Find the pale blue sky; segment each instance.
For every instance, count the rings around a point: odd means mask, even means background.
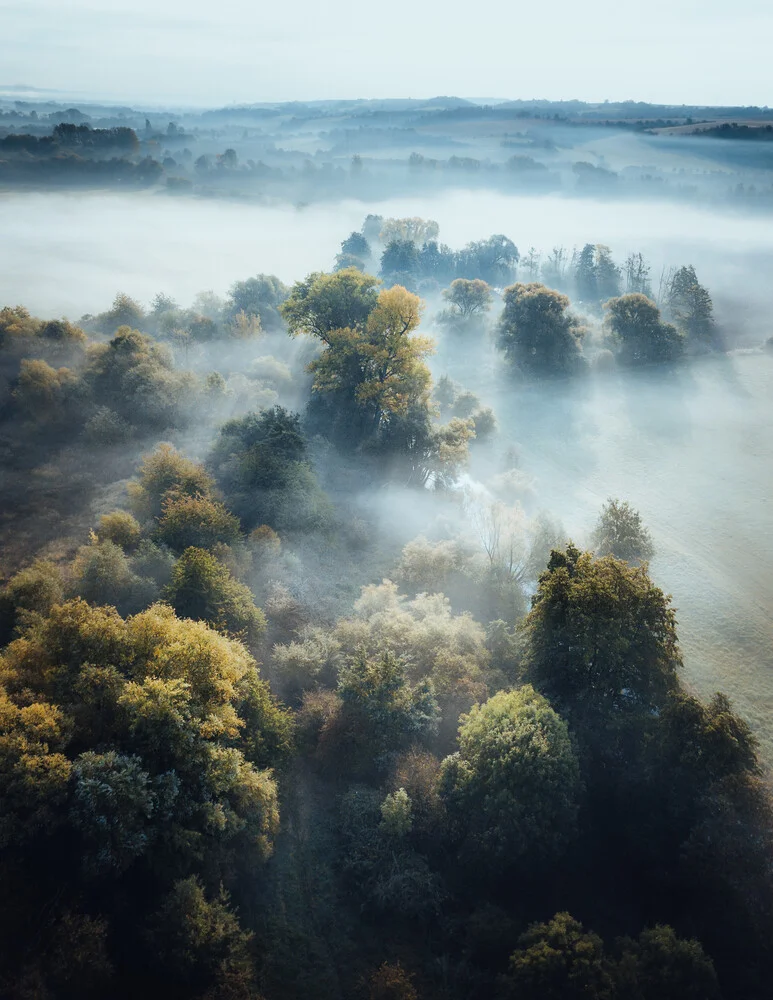
[[[773,31],[773,4],[768,0],[661,0],[635,4],[621,0],[565,0],[521,5],[513,0],[391,0],[381,7],[354,0],[140,0],[0,0],[0,85],[22,84],[120,101],[171,102],[212,105],[251,101],[365,97],[424,97],[436,95],[644,100],[689,103],[773,105],[773,79],[768,54]]]

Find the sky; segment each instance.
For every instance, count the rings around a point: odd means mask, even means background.
[[[637,100],[685,104],[773,105],[773,76],[769,68],[769,42],[773,34],[773,4],[766,0],[657,0],[636,5],[615,0],[563,0],[525,5],[513,0],[391,0],[382,7],[357,0],[105,0],[0,0],[0,86],[25,85],[60,92],[60,97],[98,98],[119,102],[215,106],[266,101],[454,95],[462,97]]]

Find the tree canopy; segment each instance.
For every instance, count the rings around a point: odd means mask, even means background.
[[[518,283],[505,289],[503,295],[504,307],[499,326],[499,344],[508,359],[529,375],[543,376],[564,376],[576,374],[583,366],[581,346],[583,331],[577,319],[569,311],[569,298],[538,283]]]
[[[441,768],[441,788],[451,814],[483,865],[491,870],[552,859],[561,853],[573,832],[581,790],[580,771],[565,722],[535,690],[528,685],[514,691],[500,691],[482,705],[477,705],[461,720],[458,753],[445,759]]]

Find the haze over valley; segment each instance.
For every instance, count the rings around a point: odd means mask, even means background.
[[[773,117],[755,57],[773,25],[766,7],[671,4],[637,26],[599,0],[583,13],[560,4],[552,23],[488,3],[475,12],[398,6],[386,16],[294,0],[283,12],[189,3],[73,6],[66,18],[49,0],[0,4],[12,74],[0,88],[0,870],[0,997],[24,1000],[600,1000],[767,1000],[773,971],[773,291]]]

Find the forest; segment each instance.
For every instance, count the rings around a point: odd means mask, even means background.
[[[773,195],[770,179],[772,114],[767,107],[668,106],[642,102],[520,101],[475,102],[453,96],[424,100],[372,100],[257,103],[216,108],[117,106],[88,102],[75,106],[51,100],[12,100],[0,90],[0,189],[150,190],[163,195],[267,201],[286,199],[301,205],[350,197],[364,202],[407,194],[459,189],[542,195],[553,192],[576,198],[665,199],[684,204],[708,204],[743,212],[770,211]]]
[[[548,387],[550,407],[520,411],[546,438],[570,435],[569,396],[592,385],[607,393],[631,372],[675,394],[674,379],[726,361],[739,346],[737,331],[717,319],[710,289],[689,260],[656,272],[640,251],[621,259],[601,242],[542,252],[497,233],[452,249],[433,219],[372,215],[342,240],[330,266],[287,283],[268,273],[233,281],[226,296],[202,290],[188,306],[162,291],[146,304],[122,290],[109,308],[72,319],[39,317],[22,304],[0,308],[0,874],[0,995],[23,1000],[154,997],[209,1000],[766,1000],[773,974],[773,815],[767,730],[746,718],[724,691],[701,693],[685,674],[677,594],[668,594],[650,569],[661,540],[626,496],[607,496],[580,538],[538,502],[525,455],[509,442],[511,416],[486,396],[483,364],[508,400]],[[35,159],[140,152],[136,133],[115,124],[93,129],[80,122],[57,124],[53,139],[0,139],[0,150]],[[742,347],[759,370],[772,363],[773,336]]]

